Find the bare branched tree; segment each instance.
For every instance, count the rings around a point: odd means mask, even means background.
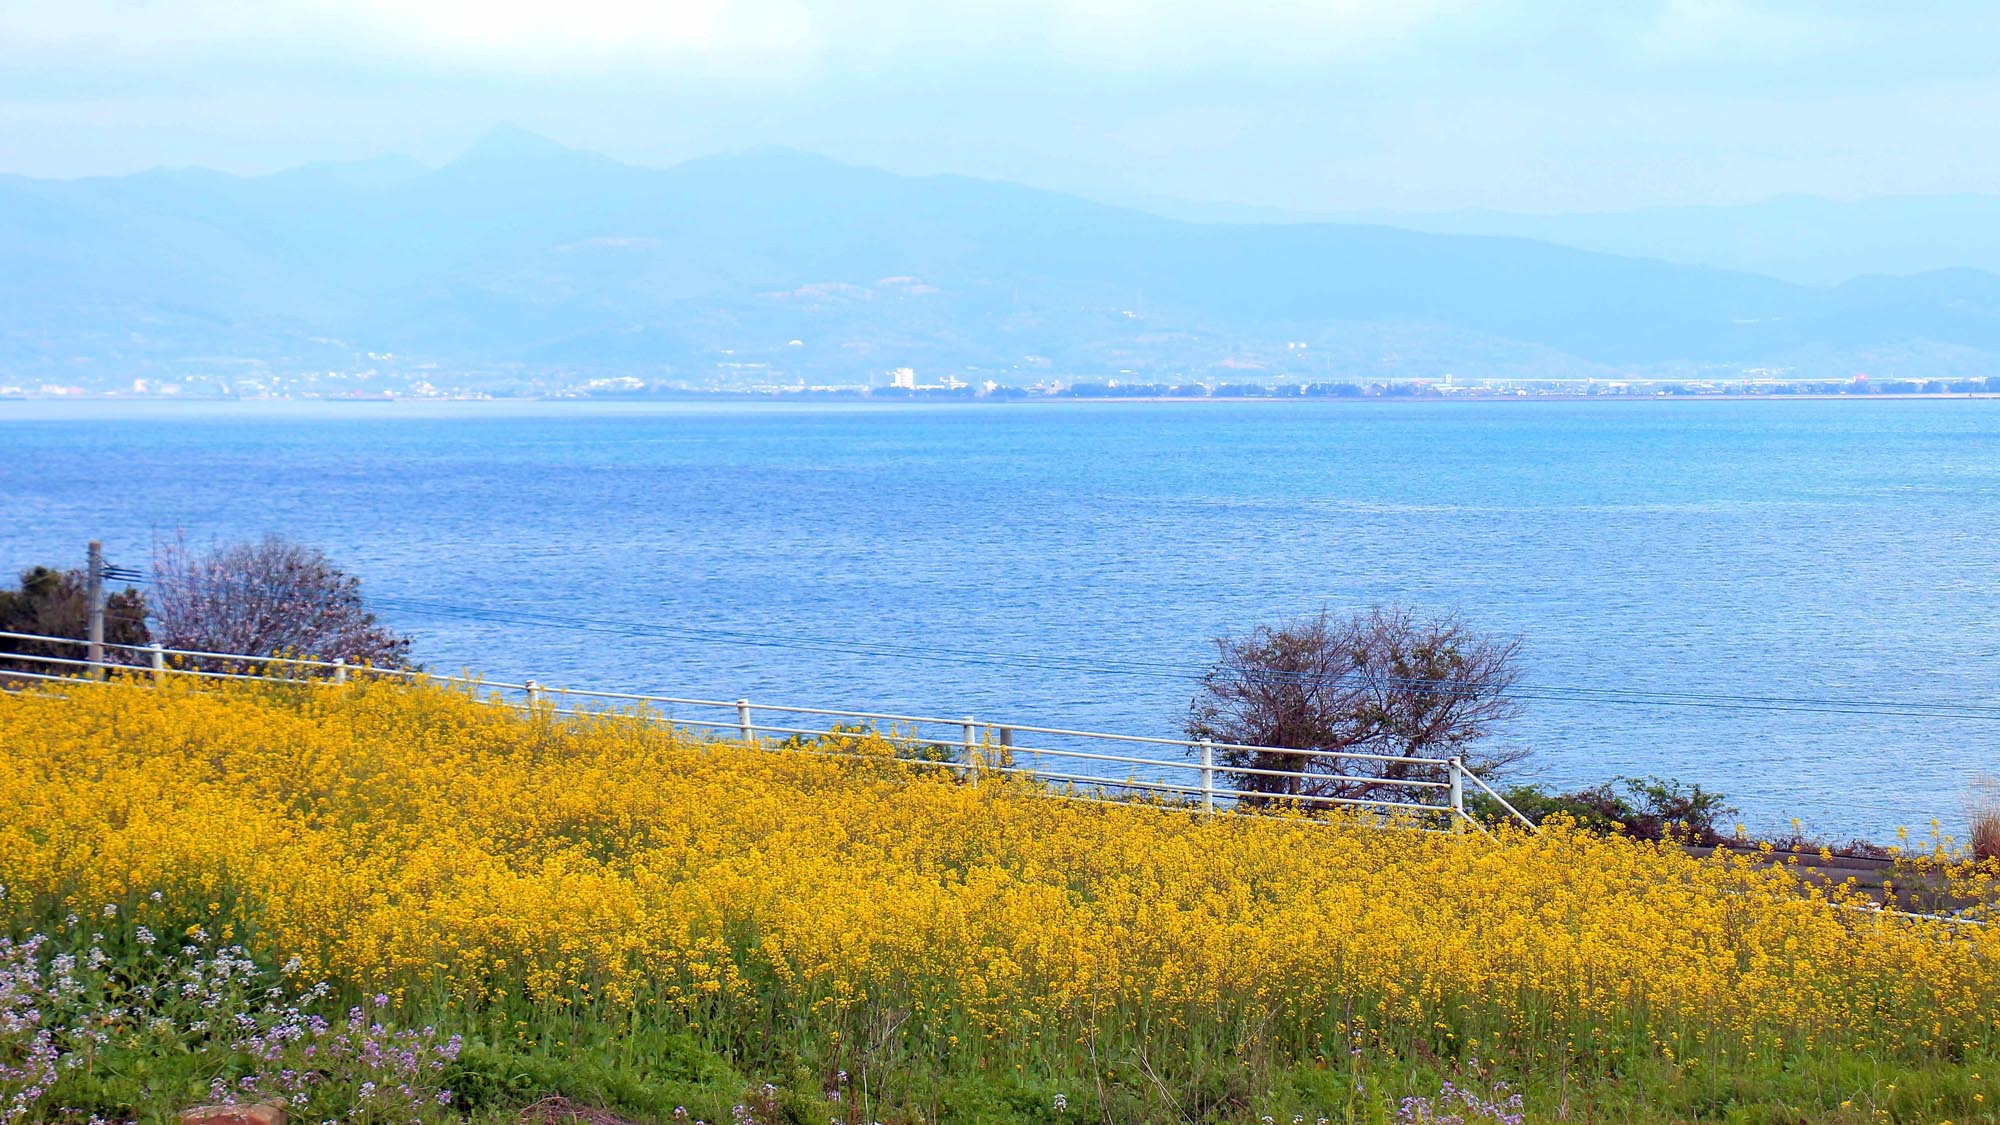
[[[261,656],[296,655],[389,667],[407,667],[411,639],[383,626],[365,606],[358,579],[336,567],[324,552],[271,535],[260,541],[215,547],[204,553],[191,552],[182,536],[155,546],[150,604],[155,639],[169,648]]]
[[[1352,798],[1382,796],[1389,780],[1442,780],[1440,768],[1407,763],[1283,753],[1287,750],[1334,751],[1423,758],[1461,757],[1472,769],[1489,775],[1519,761],[1527,751],[1489,747],[1482,741],[1518,711],[1509,694],[1518,679],[1519,639],[1479,633],[1454,614],[1423,616],[1398,606],[1337,618],[1326,613],[1276,626],[1260,626],[1245,637],[1217,639],[1218,658],[1191,704],[1185,730],[1191,740],[1281,749],[1271,750],[1217,749],[1216,762],[1234,771],[1233,788],[1258,794]]]
[[[1361,638],[1356,621],[1338,621],[1324,614],[1276,627],[1260,626],[1245,637],[1217,639],[1218,661],[1205,675],[1184,727],[1190,739],[1228,744],[1315,750],[1352,749],[1367,732],[1355,719],[1365,702],[1361,686],[1349,676],[1353,653]],[[1216,752],[1217,762],[1235,769],[1301,773],[1312,769],[1315,760],[1306,756],[1225,748]],[[1233,778],[1234,788],[1262,793],[1296,795],[1319,790],[1302,778],[1240,773]]]

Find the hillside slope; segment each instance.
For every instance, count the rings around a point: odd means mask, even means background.
[[[135,371],[183,371],[235,357],[303,367],[349,363],[361,352],[399,352],[452,365],[614,370],[701,379],[725,364],[806,377],[849,378],[899,364],[998,374],[1200,374],[1222,365],[1238,377],[1535,373],[1558,375],[1813,362],[1815,374],[1984,371],[2000,353],[2000,277],[1966,269],[1816,288],[1743,273],[1579,250],[1524,239],[1426,233],[1353,224],[1241,225],[1182,222],[1018,186],[953,177],[909,177],[770,148],[647,170],[504,128],[434,171],[401,159],[312,166],[254,179],[186,169],[71,182],[0,178],[0,362],[13,371],[121,381]]]

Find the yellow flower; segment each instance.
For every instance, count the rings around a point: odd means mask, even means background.
[[[2000,927],[1938,927],[1862,908],[1857,888],[1806,891],[1780,864],[1728,852],[1706,855],[1549,824],[1541,834],[1436,834],[1344,816],[1198,815],[1185,807],[1069,802],[1017,775],[994,773],[971,785],[868,731],[833,732],[786,752],[709,741],[635,717],[523,717],[450,687],[364,683],[317,689],[119,682],[64,697],[37,690],[0,694],[0,880],[10,904],[39,897],[93,910],[163,892],[181,904],[202,904],[262,953],[373,991],[604,1008],[672,1005],[694,1025],[812,1019],[833,1043],[875,1042],[889,1012],[913,1043],[978,1046],[999,1064],[1047,1042],[1087,1048],[1098,1028],[1146,1023],[1210,1043],[1215,1028],[1254,1026],[1303,1053],[1415,1049],[1466,1039],[1494,1055],[1614,1055],[1639,1046],[1690,1068],[1767,1054],[1919,1061],[2000,1050],[1990,999],[2000,993]],[[1962,899],[1992,898],[1992,873],[1938,869]]]

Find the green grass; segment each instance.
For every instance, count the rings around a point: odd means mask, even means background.
[[[982,1122],[1338,1122],[1453,1121],[1452,1115],[1414,1116],[1402,1108],[1404,1098],[1436,1098],[1447,1081],[1503,1101],[1497,1083],[1519,1092],[1529,1121],[1795,1123],[1992,1122],[2000,1088],[1997,1060],[1973,1058],[1915,1066],[1793,1052],[1766,1059],[1682,1066],[1636,1050],[1528,1060],[1437,1048],[1424,1036],[1301,1057],[1250,1037],[1209,1042],[1108,1023],[1070,1049],[988,1056],[975,1049],[922,1050],[897,1035],[895,1012],[874,1011],[837,1027],[765,1026],[643,1003],[625,1008],[504,1001],[468,1006],[436,991],[368,1015],[391,1025],[462,1035],[464,1048],[437,1076],[451,1103],[426,1109],[426,1120],[518,1121],[524,1108],[552,1096],[639,1122],[688,1120],[847,1125]],[[136,984],[175,977],[126,924],[89,918],[68,927],[39,909],[12,918],[14,937],[33,931],[60,935],[48,955],[99,946],[112,954],[95,979],[101,995],[75,1010],[127,1014],[24,1120],[171,1122],[175,1110],[205,1100],[217,1077],[231,1083],[258,1065],[222,1038],[188,1034],[197,1020],[221,1022],[255,1008],[262,989],[280,981],[288,1005],[305,986],[266,964],[236,978],[225,1003],[192,1008],[176,998],[136,1001]],[[370,998],[336,988],[305,1006],[336,1022]],[[338,1096],[296,1113],[295,1121],[347,1112]],[[409,1118],[365,1109],[347,1120],[385,1121]],[[211,961],[223,942],[188,938]],[[353,1088],[359,1076],[335,1074],[325,1086]],[[1473,1113],[1465,1122],[1500,1120]]]

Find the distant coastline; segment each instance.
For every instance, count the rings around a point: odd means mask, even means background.
[[[495,404],[654,405],[724,404],[811,405],[896,408],[942,406],[1040,406],[1064,404],[1253,405],[1470,404],[1728,402],[1886,402],[2000,400],[2000,390],[1920,392],[1773,392],[1618,394],[1565,392],[1362,395],[1139,395],[1045,394],[1000,396],[954,394],[889,396],[854,393],[771,392],[720,390],[641,394],[590,394],[586,393],[344,396],[330,395],[143,395],[108,393],[0,395],[0,418],[16,406],[61,404],[83,407],[138,406],[330,406],[343,407]]]

